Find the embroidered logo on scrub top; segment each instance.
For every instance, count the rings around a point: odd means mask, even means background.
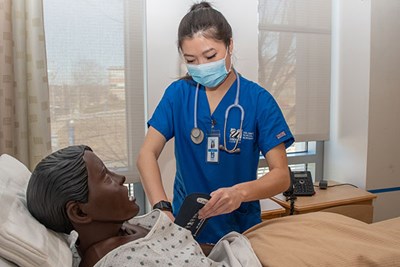
[[[276,135],[277,140],[278,139],[279,139],[285,136],[286,136],[286,135],[285,131],[280,132],[278,135]]]
[[[230,135],[229,142],[232,143],[236,142],[237,138],[239,138],[239,141],[243,139],[246,140],[253,140],[254,138],[254,134],[253,132],[249,132],[243,131],[242,132],[238,129],[232,128],[230,130]]]
[[[239,129],[231,128],[230,131],[230,139],[234,139],[235,140],[241,137],[241,131]]]

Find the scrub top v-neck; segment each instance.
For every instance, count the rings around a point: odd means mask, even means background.
[[[257,179],[257,169],[261,151],[264,156],[271,149],[282,142],[286,147],[290,146],[294,140],[292,135],[275,100],[267,91],[255,83],[240,76],[240,105],[245,109],[245,114],[242,132],[238,133],[240,122],[240,113],[238,109],[232,109],[227,120],[226,134],[228,150],[233,147],[237,138],[240,133],[241,137],[239,144],[240,152],[232,154],[219,150],[219,159],[217,163],[207,162],[207,136],[219,134],[220,145],[223,139],[225,111],[235,101],[237,86],[237,80],[232,84],[211,115],[205,88],[200,86],[198,95],[197,118],[197,125],[205,134],[204,140],[199,144],[195,144],[191,141],[190,134],[194,126],[194,104],[196,89],[196,84],[191,80],[179,80],[172,83],[166,90],[163,97],[148,124],[161,133],[167,141],[174,137],[175,141],[176,174],[174,184],[173,207],[175,216],[187,194],[195,192],[208,194],[222,187],[230,187],[236,184]],[[209,219],[198,237],[199,242],[215,243],[224,235],[231,231],[236,231],[241,233],[261,221],[259,201],[244,202],[239,208],[230,214],[220,215]]]

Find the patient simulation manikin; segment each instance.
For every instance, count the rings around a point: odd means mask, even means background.
[[[53,153],[41,161],[33,172],[27,188],[27,207],[34,217],[47,227],[58,232],[69,234],[73,229],[79,234],[77,249],[82,259],[79,266],[121,266],[125,264],[139,265],[183,266],[244,266],[246,261],[246,266],[261,266],[248,241],[244,236],[236,233],[230,233],[215,246],[207,258],[204,253],[189,231],[173,223],[163,212],[156,210],[146,215],[133,218],[140,211],[134,199],[129,199],[127,189],[124,185],[125,177],[116,174],[107,169],[101,160],[86,146],[71,146]]]

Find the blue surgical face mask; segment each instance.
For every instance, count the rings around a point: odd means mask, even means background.
[[[226,59],[227,53],[223,59],[213,62],[196,65],[192,64],[186,64],[188,72],[195,81],[203,86],[211,88],[216,87],[224,81],[227,76],[229,72],[226,68]]]

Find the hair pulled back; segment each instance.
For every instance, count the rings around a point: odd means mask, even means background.
[[[227,46],[229,46],[232,36],[232,30],[230,25],[222,14],[218,11],[213,8],[210,3],[206,1],[201,2],[192,5],[189,11],[182,19],[179,25],[178,30],[178,48],[181,49],[183,41],[191,38],[196,34],[200,34],[207,38],[211,38],[218,41],[222,41]]]
[[[66,204],[70,201],[75,201],[85,203],[88,201],[88,176],[86,164],[83,158],[85,150],[93,151],[90,147],[83,145],[77,146],[70,146],[57,151],[51,154],[38,163],[31,175],[28,185],[26,195],[28,209],[33,216],[40,222],[48,228],[58,232],[62,232],[68,234],[74,229],[67,215],[66,208]]]

